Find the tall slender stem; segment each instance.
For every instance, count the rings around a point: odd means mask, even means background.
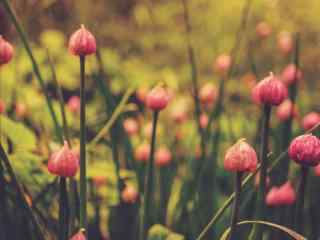
[[[153,116],[153,122],[152,135],[150,153],[147,169],[146,176],[145,174],[144,193],[143,210],[141,218],[140,229],[140,234],[139,239],[141,240],[145,240],[146,238],[148,226],[150,223],[150,205],[152,194],[153,183],[154,163],[154,157],[156,138],[156,131],[158,119],[159,112],[158,111],[154,111]]]
[[[59,240],[68,240],[68,236],[69,218],[69,212],[68,199],[66,182],[66,178],[62,177],[60,179],[60,184],[59,188],[60,190],[59,209]]]
[[[230,235],[229,240],[236,240],[236,225],[238,220],[238,216],[240,207],[240,203],[241,187],[242,172],[237,172],[235,178],[235,197],[233,205],[232,215],[231,220]]]
[[[303,213],[304,205],[305,193],[307,182],[307,177],[309,170],[309,168],[305,166],[302,166],[301,169],[301,177],[299,186],[298,191],[298,197],[296,205],[295,220],[295,228],[297,231],[298,232],[302,234],[303,232],[304,227],[303,224]]]
[[[257,213],[256,218],[259,220],[263,220],[265,215],[264,211],[265,207],[266,183],[267,174],[268,166],[268,141],[269,129],[269,125],[271,110],[271,106],[267,105],[265,105],[263,109],[263,119],[261,136],[260,147],[260,156],[259,156],[261,163],[260,177],[258,197],[257,204]],[[263,230],[261,226],[259,225],[255,225],[254,227],[253,236],[255,236],[256,237],[252,239],[258,240],[262,239]]]
[[[86,179],[86,127],[85,120],[86,120],[85,113],[85,56],[80,56],[80,228],[82,228],[86,229],[87,221],[87,207],[86,196],[87,192]]]

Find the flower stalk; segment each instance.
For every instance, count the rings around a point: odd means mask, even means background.
[[[144,191],[143,210],[141,218],[140,231],[140,235],[139,239],[142,240],[146,239],[147,232],[148,226],[150,222],[150,211],[149,213],[152,194],[154,175],[153,177],[154,171],[154,157],[156,138],[156,132],[159,113],[156,109],[153,113],[152,137],[151,142],[149,161],[148,162],[146,176],[145,174]]]
[[[86,197],[87,193],[86,178],[86,133],[85,126],[86,128],[85,105],[85,57],[84,55],[80,55],[80,228],[86,229],[87,221],[87,206]]]
[[[301,177],[298,190],[298,197],[296,205],[295,215],[295,219],[294,221],[295,225],[295,229],[300,233],[303,233],[304,228],[303,223],[303,212],[304,206],[305,192],[307,185],[307,180],[309,169],[309,167],[305,166],[301,166]]]
[[[233,205],[232,215],[231,220],[230,235],[229,240],[235,240],[236,238],[236,226],[238,219],[239,210],[240,206],[241,186],[242,172],[237,172],[235,178],[235,197]]]

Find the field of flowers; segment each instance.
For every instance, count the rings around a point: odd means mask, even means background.
[[[199,0],[42,0],[0,0],[0,240],[247,240],[319,239],[320,202],[320,86],[318,76],[320,69],[320,5],[317,0],[233,0],[221,1]]]

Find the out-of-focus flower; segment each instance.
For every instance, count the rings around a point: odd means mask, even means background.
[[[139,195],[137,191],[133,186],[127,185],[124,190],[123,190],[121,194],[122,200],[126,203],[132,204],[136,202],[138,198]]]
[[[146,162],[149,160],[150,152],[150,145],[146,143],[142,143],[144,144],[139,145],[136,149],[134,154],[135,158],[137,161]]]
[[[296,194],[295,191],[290,182],[288,182],[279,187],[272,187],[268,193],[266,197],[266,204],[270,206],[280,206],[291,205],[295,202],[296,198]]]
[[[278,37],[278,47],[280,51],[284,54],[287,54],[291,52],[293,48],[293,40],[291,34],[288,32],[281,32]]]
[[[272,30],[271,26],[266,22],[262,21],[263,22],[259,22],[256,27],[256,33],[258,37],[262,38],[266,38],[271,35]]]
[[[302,125],[304,129],[305,131],[306,129],[306,131],[311,129],[316,126],[316,125],[320,123],[320,114],[316,112],[311,112],[304,116],[304,117],[302,121]]]
[[[200,116],[199,122],[200,120],[200,127],[203,129],[207,127],[209,120],[208,116],[206,115],[208,114],[202,113]]]
[[[297,110],[293,104],[291,100],[287,99],[285,101],[280,104],[277,108],[277,110],[276,114],[279,120],[282,121],[286,121],[296,116],[297,116]]]
[[[6,107],[5,103],[1,98],[0,101],[0,114],[4,113],[6,111]]]
[[[133,136],[137,134],[139,129],[138,121],[133,118],[129,118],[124,120],[123,125],[124,129],[129,136]]]
[[[290,64],[284,68],[281,74],[281,79],[283,83],[287,86],[289,86],[297,81],[301,80],[303,75],[301,70],[297,68],[294,64]]]
[[[78,233],[73,236],[72,236],[70,240],[86,240],[86,237],[84,232],[86,232],[84,230],[80,230]]]
[[[172,157],[172,155],[169,149],[165,147],[162,146],[156,151],[155,156],[155,162],[156,166],[161,167],[167,166],[171,163]]]
[[[70,97],[70,98],[67,103],[67,107],[69,111],[75,113],[79,113],[80,111],[80,98],[77,96],[74,96]]]
[[[11,44],[7,41],[0,35],[0,66],[6,64],[10,62],[13,57],[14,53],[14,50]]]
[[[21,119],[25,117],[27,114],[27,107],[24,103],[20,102],[18,102],[17,104],[16,102],[15,109],[15,113],[17,117],[17,118]]]
[[[220,74],[226,74],[230,68],[231,64],[232,64],[232,60],[230,55],[226,54],[220,54],[216,59],[214,65],[214,69]]]
[[[216,100],[218,95],[217,90],[214,84],[210,83],[206,83],[202,88],[200,88],[199,94],[199,98],[202,104],[206,105],[207,106],[212,106]]]

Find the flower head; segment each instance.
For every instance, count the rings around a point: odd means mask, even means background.
[[[199,98],[202,104],[209,106],[211,106],[216,100],[218,95],[216,87],[211,83],[207,83],[200,89],[199,94]]]
[[[156,151],[155,156],[155,164],[159,167],[168,166],[170,163],[172,159],[172,155],[169,149],[165,147],[162,146]]]
[[[70,112],[75,113],[79,113],[80,111],[80,98],[77,96],[71,96],[67,103],[67,108],[68,108]]]
[[[6,107],[5,103],[1,98],[0,101],[0,114],[5,112],[6,111]]]
[[[48,168],[49,172],[58,176],[65,177],[71,177],[75,176],[79,168],[79,159],[77,155],[68,147],[68,144],[65,140],[63,147],[58,151],[53,153],[50,158],[48,162]]]
[[[137,121],[133,118],[128,118],[124,120],[123,125],[124,129],[129,136],[131,136],[136,135],[139,129],[139,126]]]
[[[78,233],[73,236],[72,236],[70,240],[86,240],[85,232],[82,228]]]
[[[279,187],[273,186],[267,194],[266,197],[266,204],[270,206],[280,206],[291,205],[295,202],[296,198],[296,194],[294,189],[289,181],[288,182]]]
[[[267,105],[276,106],[282,103],[288,96],[288,91],[286,86],[280,81],[271,73],[270,72],[270,76],[267,77],[257,84],[254,91],[256,91],[255,96],[256,94],[257,101]]]
[[[0,35],[0,66],[5,64],[9,63],[12,58],[14,54],[14,50],[11,44],[8,42]]]
[[[218,73],[222,74],[226,74],[230,68],[232,61],[231,56],[226,54],[222,54],[218,56],[214,64],[214,68]]]
[[[80,29],[79,29],[71,35],[69,42],[69,49],[70,53],[76,56],[84,56],[88,55],[93,54],[96,52],[96,42],[95,38],[92,34],[92,33],[87,30],[82,24]]]
[[[130,203],[132,204],[136,202],[138,198],[139,195],[137,191],[133,186],[127,185],[124,189],[121,194],[122,200],[126,203]]]
[[[293,48],[293,40],[291,34],[287,32],[281,32],[278,37],[278,47],[280,51],[284,54],[287,54],[291,52]]]
[[[253,171],[256,169],[257,165],[257,156],[255,150],[244,140],[246,139],[240,139],[239,141],[228,149],[225,155],[224,162],[224,168],[229,171],[236,172],[240,172]]]
[[[320,162],[320,140],[315,136],[311,134],[304,134],[293,139],[289,147],[289,157],[297,163],[306,166],[315,166],[319,164]]]
[[[316,112],[311,112],[304,116],[304,117],[302,121],[302,125],[304,129],[305,131],[306,129],[306,131],[311,129],[317,125],[318,124],[320,124],[320,114]]]
[[[170,97],[168,91],[164,88],[160,86],[158,86],[154,88],[147,94],[146,99],[146,106],[154,111],[159,111],[165,109],[169,101]]]
[[[148,161],[150,154],[150,145],[146,143],[142,143],[144,144],[139,145],[136,149],[134,154],[135,158],[137,161],[146,162]]]
[[[302,79],[302,71],[299,69],[293,64],[290,64],[284,68],[281,74],[281,79],[283,83],[287,86],[288,86]]]
[[[281,122],[286,121],[296,116],[297,115],[297,111],[291,100],[287,99],[285,101],[280,104],[277,108],[277,113],[276,111],[277,116]]]
[[[262,38],[266,38],[271,34],[272,30],[271,26],[266,22],[261,22],[257,24],[256,29],[256,33],[258,37]]]

